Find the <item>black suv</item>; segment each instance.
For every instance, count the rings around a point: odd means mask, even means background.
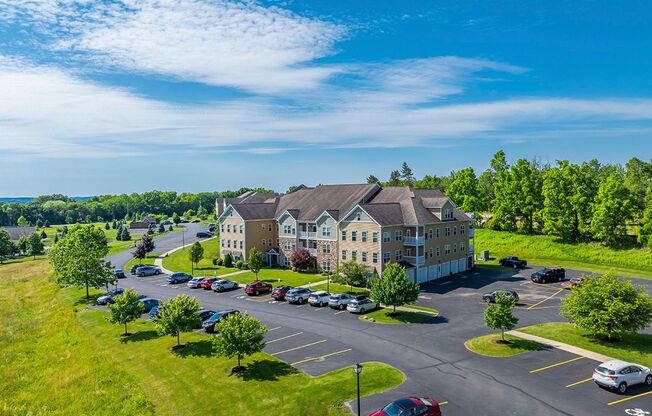
[[[522,260],[515,256],[508,256],[499,260],[499,264],[502,266],[507,267],[511,267],[515,269],[522,269],[526,267],[527,266],[527,262],[526,260]]]
[[[560,267],[547,267],[534,272],[531,276],[531,280],[536,283],[542,283],[557,282],[562,281],[565,277],[565,269]]]

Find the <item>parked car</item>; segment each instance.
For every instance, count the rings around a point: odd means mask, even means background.
[[[216,311],[203,309],[198,312],[198,314],[200,321],[198,325],[197,325],[196,329],[201,329],[202,327],[203,322],[208,319],[216,313]]]
[[[148,266],[144,264],[135,264],[130,267],[130,273],[132,274],[136,274],[136,270],[141,267]]]
[[[124,269],[114,269],[113,273],[115,277],[119,279],[122,278],[126,278],[126,276],[123,270]]]
[[[236,282],[228,280],[223,279],[219,279],[212,283],[211,288],[213,291],[218,292],[223,292],[227,290],[233,290],[238,288],[239,284]]]
[[[172,284],[181,283],[186,283],[190,281],[193,277],[192,275],[182,272],[176,272],[171,274],[168,278],[168,282]]]
[[[522,269],[526,267],[527,266],[527,262],[526,260],[522,260],[515,256],[508,256],[499,260],[499,264],[502,266],[509,267],[516,269]]]
[[[309,296],[312,291],[306,288],[295,288],[288,291],[285,296],[285,300],[291,303],[303,304],[303,303],[307,302]]]
[[[540,283],[558,282],[562,281],[565,277],[565,268],[554,266],[556,267],[546,267],[535,272],[531,275],[531,279],[533,282]]]
[[[192,289],[199,288],[199,286],[204,279],[205,278],[200,277],[198,278],[194,278],[190,280],[187,284],[188,287]]]
[[[208,230],[209,232],[214,233],[216,229],[216,226],[214,225],[209,225]]]
[[[143,266],[136,269],[136,274],[140,277],[155,275],[157,275],[161,274],[161,270],[159,267],[151,265],[145,265],[147,266]]]
[[[373,412],[368,416],[401,416],[405,415],[416,416],[441,416],[441,412],[439,403],[431,398],[408,397],[394,401],[383,408]]]
[[[207,231],[204,231],[196,233],[196,237],[199,238],[209,238],[213,237],[213,233]]]
[[[581,285],[585,279],[582,277],[574,277],[570,279],[561,283],[562,288],[570,290],[572,287]]]
[[[519,298],[518,294],[514,291],[510,290],[498,290],[493,292],[484,294],[483,297],[483,301],[489,303],[495,303],[496,299],[496,297],[499,293],[503,293],[509,297],[510,297],[514,298],[518,303],[519,299]]]
[[[281,286],[274,288],[271,294],[272,298],[278,301],[282,301],[285,300],[286,294],[294,287],[288,286]]]
[[[219,279],[215,277],[211,277],[209,278],[205,278],[200,282],[198,287],[201,288],[205,290],[210,290],[213,283]]]
[[[246,285],[244,290],[247,295],[252,295],[257,296],[262,293],[272,292],[273,286],[270,284],[259,281],[255,281]]]
[[[631,386],[639,384],[645,384],[652,387],[652,372],[648,367],[619,360],[612,360],[601,364],[594,370],[592,378],[597,385],[616,390],[623,395]]]
[[[362,314],[376,309],[380,306],[376,302],[368,298],[364,298],[359,300],[353,300],[347,304],[347,310],[352,313],[358,313]]]
[[[308,303],[313,306],[317,306],[322,307],[326,305],[328,305],[330,298],[331,294],[325,291],[318,291],[311,293],[308,298]]]
[[[143,298],[138,300],[143,304],[143,312],[149,313],[148,312],[152,310],[151,309],[160,304],[159,300],[151,298]]]
[[[191,223],[200,223],[200,220],[196,219],[194,220],[192,220]]]
[[[150,310],[148,315],[150,319],[158,318],[158,313],[160,306],[161,305],[156,305],[158,306],[155,306]]]
[[[335,294],[330,296],[328,304],[330,308],[344,310],[350,302],[354,300],[353,296],[349,294]]]
[[[215,327],[217,323],[229,316],[240,312],[236,310],[231,309],[229,310],[225,310],[214,313],[213,315],[202,323],[202,327],[205,332],[211,333],[215,332]]]
[[[121,296],[124,292],[124,290],[120,288],[121,289],[117,289],[107,292],[107,294],[102,296],[98,297],[96,302],[100,305],[105,305],[110,303],[114,303],[114,298],[117,296]]]

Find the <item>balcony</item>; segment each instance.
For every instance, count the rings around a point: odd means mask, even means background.
[[[406,261],[411,264],[421,266],[425,264],[425,256],[410,256],[404,255],[403,258]]]
[[[317,237],[317,232],[311,232],[303,231],[299,231],[298,234],[298,238],[301,239],[316,239]]]
[[[317,249],[315,248],[308,248],[307,250],[309,251],[310,255],[314,257],[315,256],[317,255]]]
[[[469,238],[473,238],[474,236],[474,228],[470,228],[468,231],[468,236]]]
[[[403,239],[404,245],[409,246],[411,246],[424,245],[425,241],[425,240],[424,236],[420,236],[416,237],[412,236],[404,236]]]

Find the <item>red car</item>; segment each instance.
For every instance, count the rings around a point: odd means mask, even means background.
[[[255,281],[246,285],[244,290],[247,295],[252,295],[257,296],[262,293],[272,292],[273,286],[270,284],[259,281]]]
[[[202,282],[200,283],[199,283],[198,287],[206,290],[210,290],[211,288],[212,283],[219,279],[217,277],[213,277],[211,278],[204,278]]]
[[[289,290],[293,288],[294,287],[288,286],[281,286],[274,288],[271,294],[272,298],[278,301],[282,301],[285,300],[285,296]]]
[[[408,397],[394,401],[383,408],[372,413],[368,416],[401,416],[405,415],[416,416],[441,416],[441,413],[439,403],[431,398]]]

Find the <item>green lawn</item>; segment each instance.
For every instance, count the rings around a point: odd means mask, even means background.
[[[207,276],[220,275],[234,272],[236,269],[232,268],[228,268],[212,265],[212,259],[220,257],[219,238],[212,238],[201,243],[204,248],[204,257],[194,268],[194,276]],[[163,259],[163,267],[174,272],[181,272],[192,273],[193,269],[190,261],[188,255],[191,245],[189,244],[183,249],[175,251]]]
[[[366,320],[373,319],[376,323],[389,324],[421,323],[434,319],[432,315],[423,313],[400,311],[396,310],[396,315],[394,315],[391,308],[380,308],[380,309],[361,315],[358,319]]]
[[[491,357],[508,357],[531,351],[545,349],[546,346],[533,341],[526,340],[506,334],[505,339],[511,342],[508,344],[497,343],[501,338],[501,334],[490,334],[470,339],[464,343],[466,348],[478,354]]]
[[[369,290],[365,288],[353,287],[352,292],[350,286],[333,283],[331,281],[330,285],[325,284],[327,283],[312,286],[311,289],[318,291],[328,291],[331,293],[348,293],[354,295],[365,294],[369,292]]]
[[[439,312],[437,309],[423,306],[419,305],[411,304],[407,304],[409,305],[405,305],[405,307],[413,309],[421,310],[427,312],[429,312],[435,314],[439,314]]]
[[[153,265],[154,264],[156,259],[159,255],[160,254],[154,254],[152,253],[147,256],[141,260],[134,258],[133,258],[124,266],[124,270],[127,271],[131,268],[132,265],[137,264],[149,264]]]
[[[546,265],[556,265],[598,273],[612,271],[620,276],[633,277],[645,279],[652,279],[652,251],[648,248],[629,248],[623,249],[609,248],[597,243],[581,243],[573,244],[563,243],[550,236],[538,235],[527,235],[483,229],[475,229],[475,252],[478,253],[482,250],[489,250],[491,257],[495,259],[487,263],[478,260],[477,265],[490,264],[496,264],[499,259],[507,255],[515,255],[527,260],[529,264]]]
[[[327,278],[324,276],[308,273],[301,273],[283,269],[261,269],[258,275],[258,279],[265,282],[270,283],[275,286],[287,285],[296,287],[297,286],[307,285],[308,283],[321,281]],[[255,280],[256,278],[255,274],[251,271],[246,271],[245,273],[239,274],[228,278],[242,283],[248,283]]]
[[[2,351],[0,370],[0,414],[63,415],[162,415],[223,414],[226,408],[229,414],[267,414],[272,408],[274,414],[341,416],[351,414],[341,403],[354,398],[356,393],[355,373],[348,367],[317,377],[311,377],[264,353],[257,354],[242,361],[249,368],[239,375],[229,376],[228,371],[236,361],[212,356],[210,337],[200,333],[182,334],[182,339],[188,346],[175,354],[168,349],[176,342],[170,337],[158,337],[150,321],[138,321],[129,326],[133,336],[127,339],[120,337],[122,326],[107,323],[107,312],[96,309],[86,309],[82,290],[70,288],[60,290],[46,278],[51,273],[45,261],[0,266],[0,347]],[[403,373],[382,363],[363,363],[365,370],[360,380],[362,395],[368,395],[395,387],[404,381]]]
[[[600,340],[594,338],[586,332],[569,323],[557,323],[553,322],[521,328],[517,328],[518,331],[572,345],[615,358],[644,365],[648,367],[652,367],[652,335],[640,334],[636,334],[625,336],[621,342],[607,342]]]

